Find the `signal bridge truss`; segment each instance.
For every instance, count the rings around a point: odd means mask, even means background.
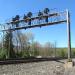
[[[29,18],[18,20],[14,21],[10,21],[10,22],[5,24],[4,27],[1,28],[3,32],[4,31],[8,31],[9,29],[14,31],[17,30],[22,29],[26,29],[30,28],[39,27],[51,25],[62,23],[67,22],[66,15],[66,11],[62,12],[54,12],[46,14],[44,14],[41,16],[36,16]],[[31,21],[31,23],[30,24],[27,22]],[[46,18],[48,18],[48,21],[46,21]],[[19,26],[16,26],[17,25]]]
[[[10,31],[8,30],[13,31],[24,29],[33,28],[46,26],[55,25],[63,23],[66,23],[67,25],[67,33],[68,37],[67,35],[68,39],[68,59],[72,58],[71,57],[71,42],[70,29],[70,14],[68,10],[60,12],[57,11],[51,12],[50,12],[46,14],[42,13],[44,14],[38,16],[36,15],[31,17],[23,18],[11,21],[3,25],[0,25],[1,26],[0,30],[1,29],[0,31],[5,32],[6,31]]]

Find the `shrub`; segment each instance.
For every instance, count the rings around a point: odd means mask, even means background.
[[[23,52],[22,50],[22,57],[25,58],[31,57],[30,56],[30,54],[28,50],[24,50]]]
[[[61,57],[66,57],[67,55],[66,51],[64,49],[60,49],[60,51],[58,51],[58,56]]]
[[[0,59],[6,59],[7,55],[7,50],[5,49],[1,50],[3,49],[0,49]]]

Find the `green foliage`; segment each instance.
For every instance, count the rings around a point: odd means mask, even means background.
[[[7,50],[5,49],[1,50],[3,49],[0,49],[0,59],[6,59],[7,55]]]
[[[4,42],[4,47],[7,51],[7,58],[15,58],[15,53],[13,49],[13,47],[12,36],[13,38],[12,33],[11,31],[8,31],[6,35],[3,37],[5,37]]]
[[[22,55],[22,51],[21,51],[19,52],[18,52],[14,55],[16,55],[16,58],[21,58],[23,54]]]
[[[60,53],[61,55],[59,56],[64,57],[65,57],[65,51],[62,49]]]
[[[22,50],[22,57],[25,58],[31,57],[30,56],[30,54],[28,50],[24,50],[23,52]]]
[[[67,57],[67,54],[66,49],[60,48],[61,49],[57,49],[57,53],[58,57]]]
[[[75,49],[72,49],[71,53],[71,57],[75,57]]]

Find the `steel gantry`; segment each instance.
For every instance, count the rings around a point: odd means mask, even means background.
[[[41,12],[40,10],[37,14],[38,15],[33,16],[31,12],[29,12],[26,16],[24,13],[24,15],[21,19],[19,15],[15,15],[17,16],[15,18],[11,18],[13,19],[9,22],[5,24],[5,28],[0,30],[3,32],[10,30],[13,31],[24,29],[33,28],[38,27],[49,26],[58,24],[65,23],[67,24],[67,30],[68,44],[68,59],[72,58],[71,57],[71,40],[70,25],[70,14],[68,10],[60,12],[58,11],[53,10],[55,11],[49,11],[48,7],[47,9],[46,7],[45,11]]]

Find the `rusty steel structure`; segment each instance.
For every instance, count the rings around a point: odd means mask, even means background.
[[[0,27],[0,31],[4,33],[4,32],[9,31],[9,30],[13,32],[13,31],[25,29],[25,30],[31,28],[39,27],[48,26],[55,25],[63,23],[66,23],[67,25],[67,30],[68,44],[68,59],[72,58],[71,57],[71,38],[70,25],[70,14],[68,10],[64,11],[59,12],[61,11],[57,11],[53,10],[55,11],[51,11],[49,12],[48,10],[48,13],[40,12],[39,10],[39,14],[37,13],[38,14],[34,16],[30,16],[33,15],[30,13],[32,15],[29,16],[25,16],[24,14],[24,17],[20,19],[20,16],[19,15],[15,16],[17,17],[15,21],[15,18],[14,18],[10,21],[9,22],[4,24],[5,25],[0,25],[1,26],[3,27],[1,29]]]

